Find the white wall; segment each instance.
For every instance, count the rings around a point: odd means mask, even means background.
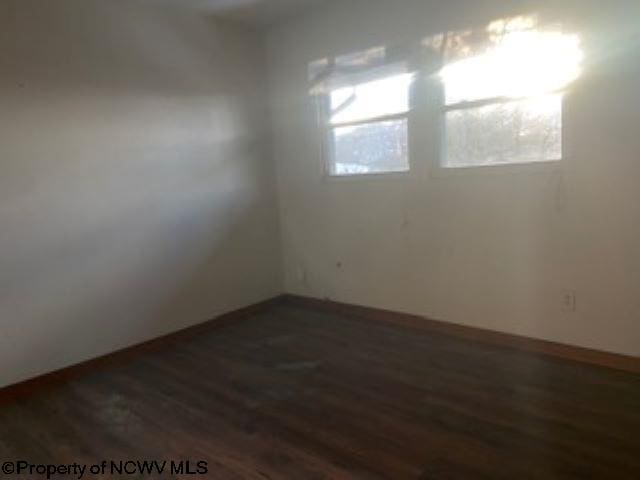
[[[284,251],[285,288],[287,292],[420,314],[442,320],[626,354],[640,355],[640,9],[638,1],[567,1],[545,2],[470,0],[345,0],[333,2],[269,33],[269,45],[275,149],[279,172],[279,193]],[[494,19],[517,14],[540,12],[539,5],[554,5],[553,15],[582,34],[588,56],[584,74],[566,101],[565,124],[569,155],[556,172],[551,170],[445,176],[433,175],[438,149],[435,133],[426,129],[413,135],[413,172],[407,177],[329,180],[322,177],[320,142],[313,103],[307,94],[307,64],[316,59],[382,45],[395,45],[452,29],[479,27]],[[566,290],[577,291],[577,312],[563,312],[562,295]]]
[[[273,170],[265,150],[266,117],[262,39],[250,33],[194,15],[146,6],[131,0],[1,0],[0,5],[0,387],[164,334],[280,293],[279,243]]]

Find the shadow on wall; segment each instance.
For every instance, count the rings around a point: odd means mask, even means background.
[[[279,293],[278,238],[272,173],[264,155],[264,109],[260,83],[262,69],[259,43],[247,34],[198,16],[139,6],[135,2],[68,0],[49,2],[15,0],[2,4],[8,14],[0,48],[0,95],[3,111],[0,117],[0,351],[0,386],[152,338]]]

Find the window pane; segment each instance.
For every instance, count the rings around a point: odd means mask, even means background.
[[[446,115],[446,148],[445,167],[462,167],[560,160],[562,155],[562,95],[558,94],[500,104],[496,104],[475,108],[449,111]]]
[[[347,127],[337,127],[332,130],[333,160],[331,167],[331,174],[336,175],[367,174],[394,172],[405,172],[409,170],[408,154],[407,119],[401,119]]]
[[[409,110],[409,87],[413,78],[413,74],[402,74],[382,79],[332,91],[330,97],[331,114],[330,123],[334,124],[364,120],[392,114],[404,113]]]

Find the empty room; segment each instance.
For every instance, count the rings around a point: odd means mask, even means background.
[[[640,1],[629,0],[0,0],[0,478],[33,480],[96,479],[333,480],[640,479]]]

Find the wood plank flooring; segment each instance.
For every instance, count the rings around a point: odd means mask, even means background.
[[[281,304],[238,323],[204,333],[159,351],[153,351],[0,406],[0,461],[22,459],[34,463],[96,463],[103,460],[207,460],[209,473],[201,478],[224,479],[622,479],[640,479],[640,376],[521,352],[480,343]],[[175,476],[133,477],[124,475],[107,478],[179,478]]]

